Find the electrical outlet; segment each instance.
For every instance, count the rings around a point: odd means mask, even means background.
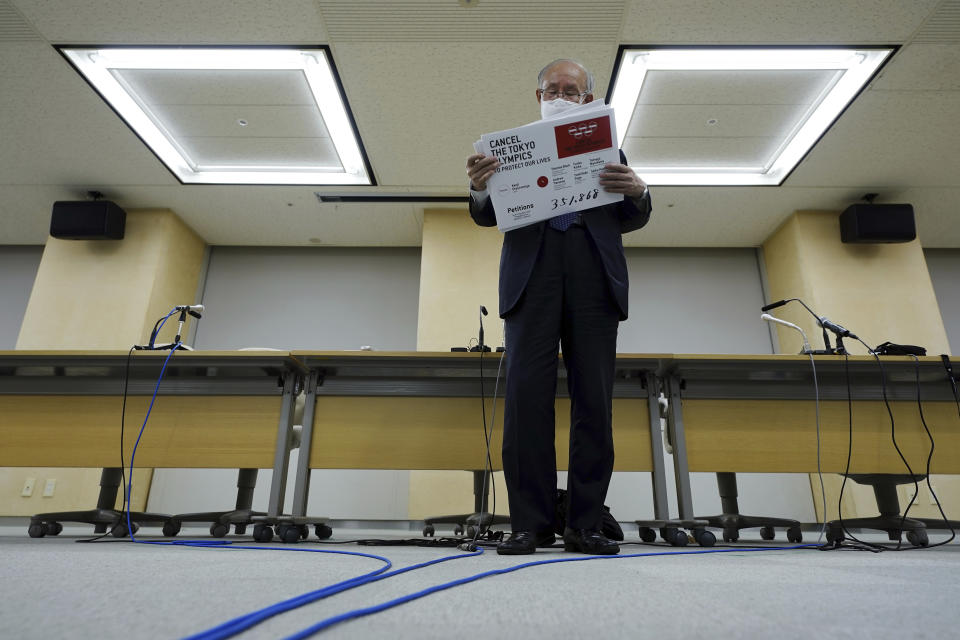
[[[48,478],[45,483],[42,495],[42,497],[50,497],[54,496],[56,484],[56,478]]]
[[[32,477],[29,477],[25,479],[21,492],[21,497],[31,497],[33,493],[35,485],[36,479]]]

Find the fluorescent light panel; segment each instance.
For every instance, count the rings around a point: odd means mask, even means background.
[[[360,147],[357,133],[352,125],[333,72],[333,66],[326,49],[214,48],[64,48],[60,51],[96,89],[183,183],[237,184],[372,185]],[[151,117],[138,99],[131,94],[115,72],[125,69],[190,70],[298,70],[303,73],[343,166],[205,166],[193,164],[160,122]]]
[[[695,167],[637,166],[633,167],[647,183],[655,185],[779,185],[848,105],[891,54],[894,49],[816,48],[769,49],[747,48],[740,49],[703,47],[691,49],[623,49],[617,74],[609,102],[617,114],[619,142],[622,146],[642,90],[647,71],[684,71],[689,70],[716,71],[761,70],[833,70],[837,73],[829,86],[800,121],[784,123],[783,142],[763,167],[750,166],[721,168],[706,166]]]

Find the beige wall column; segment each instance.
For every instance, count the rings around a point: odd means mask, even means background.
[[[470,339],[477,337],[480,304],[486,306],[490,314],[484,319],[485,341],[488,345],[503,345],[502,327],[498,310],[498,271],[502,234],[495,228],[481,228],[474,223],[466,209],[426,209],[424,213],[417,349],[421,351],[447,351],[454,346],[467,346]],[[454,513],[472,513],[474,504],[472,476],[468,473],[448,471],[411,471],[409,517],[415,519]],[[507,514],[506,492],[502,474],[498,472],[495,479],[498,497],[496,509],[498,514]],[[497,429],[502,430],[502,404],[498,403]],[[482,446],[482,425],[477,419],[478,443]]]
[[[118,241],[73,241],[48,238],[17,342],[17,349],[49,350],[64,349],[125,349],[146,341],[155,321],[177,304],[194,303],[206,247],[204,241],[170,210],[141,210],[127,212],[125,239]],[[47,511],[93,508],[98,492],[99,470],[9,468],[0,470],[0,515],[26,515]],[[20,490],[26,477],[35,477],[40,488],[46,478],[57,478],[54,497],[42,498],[38,489],[31,498],[20,498]],[[146,501],[152,470],[142,470],[134,480],[133,509],[142,509]],[[160,339],[169,342],[175,334],[176,324],[168,322]]]
[[[932,354],[949,353],[948,341],[922,248],[918,241],[899,244],[843,244],[840,239],[839,214],[835,212],[801,211],[793,214],[763,245],[770,300],[799,297],[818,313],[852,330],[871,346],[887,341],[923,345]],[[871,515],[877,512],[872,489],[848,482],[844,494],[844,515]],[[813,348],[822,348],[821,332],[813,317],[798,304],[794,303],[770,312],[803,327]],[[944,488],[937,495],[959,505],[960,484],[955,477],[937,477],[931,479],[935,486]],[[777,326],[781,353],[798,353],[801,348],[801,338],[793,329]],[[836,501],[839,494],[840,476],[824,477],[827,487],[828,517],[836,518]],[[911,515],[940,517],[921,492],[922,503],[911,508]],[[814,474],[811,480],[818,517],[822,515],[819,481]],[[852,354],[866,354],[866,348],[849,338],[844,344]],[[905,506],[909,499],[901,487],[901,502]]]

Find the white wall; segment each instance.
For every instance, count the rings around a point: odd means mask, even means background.
[[[952,355],[957,353],[960,348],[960,249],[928,249],[924,252],[943,322],[948,338]]]
[[[39,266],[43,251],[43,246],[13,246],[5,245],[0,247],[0,350],[11,350],[15,347],[29,298]]]
[[[204,318],[198,323],[194,347],[205,349],[234,349],[246,347],[325,350],[356,349],[367,344],[378,350],[415,350],[420,268],[420,249],[392,248],[285,248],[213,247],[203,294]],[[316,470],[312,472],[308,513],[313,516],[352,519],[406,519],[409,490],[409,471],[357,470]],[[236,470],[156,470],[148,508],[165,514],[231,509],[235,501]],[[271,472],[261,469],[254,497],[254,509],[266,510]],[[287,507],[292,499],[293,475],[299,453],[295,450],[291,457]]]

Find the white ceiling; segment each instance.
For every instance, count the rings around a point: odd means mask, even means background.
[[[576,57],[596,72],[598,96],[605,96],[619,44],[800,44],[903,45],[901,50],[780,187],[654,187],[654,217],[644,230],[624,236],[627,246],[757,246],[795,209],[839,210],[869,191],[881,194],[877,202],[911,202],[915,206],[920,240],[928,247],[960,247],[960,27],[960,0],[670,0],[478,0],[466,9],[456,0],[288,0],[268,3],[257,0],[0,0],[0,244],[43,244],[54,200],[83,198],[88,189],[98,189],[127,209],[163,207],[174,210],[211,244],[268,245],[415,246],[420,244],[423,206],[404,204],[319,203],[310,187],[181,185],[54,49],[52,44],[329,44],[379,186],[374,189],[394,193],[465,194],[464,160],[480,133],[516,126],[539,117],[534,92],[539,67],[555,57]],[[183,115],[184,126],[215,127],[201,111]],[[586,13],[598,16],[586,23],[569,19]],[[287,126],[296,131],[297,115],[292,111]]]

